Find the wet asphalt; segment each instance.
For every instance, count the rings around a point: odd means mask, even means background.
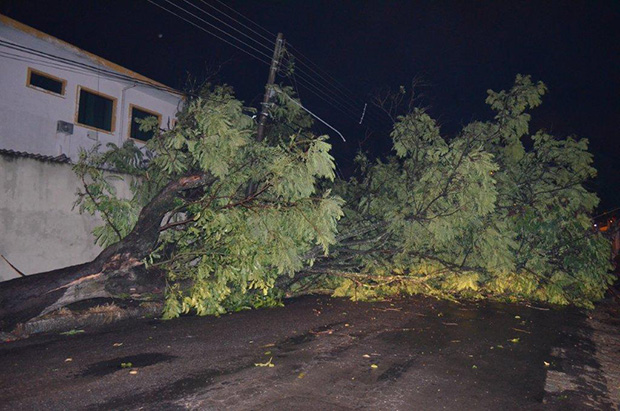
[[[422,410],[449,409],[470,410],[614,409],[606,392],[605,379],[593,355],[595,350],[584,312],[571,308],[544,310],[534,307],[484,302],[461,304],[419,297],[372,303],[309,296],[285,302],[285,307],[241,312],[219,317],[188,317],[167,321],[155,319],[129,320],[96,329],[85,328],[76,333],[38,335],[25,340],[0,344],[0,409],[6,410],[219,409],[248,410],[344,410],[349,409]]]

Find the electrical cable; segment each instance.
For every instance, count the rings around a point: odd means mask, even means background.
[[[231,36],[231,37],[265,56],[269,58],[269,56],[263,53],[255,48],[233,36],[229,33],[217,27],[205,20],[199,17],[176,4],[173,3],[169,0],[165,0],[165,1],[183,11],[214,28],[226,34]],[[197,6],[193,4],[187,0],[183,0],[184,2],[223,23],[227,26],[233,29],[247,37],[250,37],[231,26],[209,13]],[[345,100],[341,100],[340,104],[344,104],[346,106],[352,107],[352,111],[357,115],[357,107],[353,107],[349,101]],[[312,81],[311,80],[307,80],[306,83],[311,85]],[[262,47],[269,49],[268,47],[261,44]]]
[[[83,69],[81,70],[67,66],[59,64],[55,64],[47,61],[30,58],[16,54],[0,51],[0,57],[5,58],[11,60],[23,62],[28,63],[35,63],[40,65],[44,67],[51,68],[88,76],[93,77],[97,76],[99,74],[94,74],[91,70],[87,70]]]
[[[200,17],[177,4],[172,2],[171,0],[164,0],[178,9],[188,14],[198,20],[205,23],[211,27],[232,38],[244,45],[255,51],[259,54],[265,57],[271,61],[271,56],[259,50],[240,39]],[[225,39],[219,38],[223,41]],[[203,29],[208,32],[204,27]]]
[[[299,73],[298,74],[299,79],[303,80],[307,83],[313,84],[316,87],[325,90],[332,95],[334,99],[338,99],[340,96],[333,93],[333,90],[329,88],[329,85],[325,86],[320,82],[312,82],[312,79],[307,78],[305,74]],[[347,99],[340,97],[339,103],[346,106],[351,109],[352,112],[356,115],[358,115],[358,109]]]
[[[606,211],[598,215],[591,217],[593,219],[599,218],[606,215],[614,213],[616,211],[620,210],[620,207],[619,207]]]
[[[295,71],[289,72],[285,72],[283,76],[282,71],[282,64],[281,64],[278,70],[277,74],[281,76],[281,77],[285,77],[289,79],[296,93],[297,97],[301,100],[302,96],[300,94],[299,89],[295,75]]]
[[[308,63],[312,64],[318,70],[324,72],[327,77],[341,88],[348,93],[350,98],[356,98],[350,90],[340,82],[324,70],[320,68],[317,64],[313,62],[296,48],[293,44],[287,43],[291,50],[295,50],[295,53],[291,53],[292,55],[296,54],[297,60],[299,60],[301,64],[320,77],[329,82],[330,81],[303,61],[304,60],[308,61]]]
[[[201,26],[184,17],[165,7],[157,3],[152,0],[146,0],[150,3],[181,19],[192,25],[197,28],[209,34],[230,45],[247,54],[261,62],[269,66],[270,66],[270,62],[268,62],[235,44],[208,30]]]
[[[180,95],[185,94],[178,90],[164,85],[156,84],[152,82],[140,79],[114,71],[95,66],[44,52],[25,46],[3,40],[0,39],[0,46],[35,56],[49,59],[73,68],[78,67],[100,74],[104,74],[111,78],[114,78],[151,87],[157,89]]]
[[[228,14],[209,3],[204,0],[199,0],[200,2],[216,11],[222,15],[233,21],[239,25],[247,29],[254,34],[265,40],[270,44],[274,43],[277,36],[273,34],[269,33],[271,38],[266,37]],[[249,19],[233,9],[225,5],[227,7],[232,10],[237,14],[241,16],[245,19],[251,21],[253,24],[258,25]]]
[[[338,101],[336,96],[319,88],[303,77],[299,75],[298,81],[305,89],[319,98],[323,101],[339,111],[349,117],[357,123],[358,123],[360,114],[356,108],[352,108],[351,104],[343,104],[342,101]],[[380,127],[380,125],[376,124],[374,125]]]
[[[342,90],[343,85],[328,74],[327,75],[340,86],[334,86],[334,83],[308,65],[302,62],[310,70],[321,78],[322,81],[315,78],[305,78],[313,76],[299,70],[299,80],[310,92],[341,112],[358,122],[360,108],[355,106]],[[147,0],[152,4],[206,32],[266,64],[271,65],[266,61],[245,49],[208,30],[204,27],[173,11],[151,0]],[[255,51],[266,58],[271,59],[271,57],[230,33],[216,26],[177,4],[169,0],[164,0],[169,4],[175,7],[179,10],[206,24]],[[246,37],[251,38],[239,30],[233,27],[199,7],[186,0],[184,2],[207,15],[212,17]],[[254,32],[247,26],[218,9],[201,0],[205,4],[213,8],[219,12]],[[382,121],[368,112],[366,117],[370,120],[372,117],[376,123],[383,125]],[[227,5],[226,7],[262,29],[262,27],[248,19]],[[319,67],[304,56],[304,58],[318,68]],[[265,48],[270,49],[257,41],[253,40]],[[345,88],[348,94],[356,99],[352,94]],[[322,90],[328,89],[327,93]],[[337,90],[340,94],[335,93]],[[327,86],[323,84],[326,82]]]
[[[220,19],[191,3],[187,0],[182,0],[189,4],[193,7],[214,18],[218,21],[226,25],[226,26],[251,39],[250,36],[231,26],[224,22]],[[264,38],[263,36],[258,33],[232,17],[213,6],[203,0],[199,0],[203,3],[208,6],[213,8],[227,17],[242,25],[250,30],[254,33]],[[233,11],[235,10],[228,6],[226,7]],[[265,48],[269,49],[268,47],[261,44]],[[265,38],[266,40],[270,39]],[[237,12],[237,14],[241,14]],[[354,109],[357,110],[357,108]]]
[[[350,107],[351,107],[358,119],[362,112],[364,107],[367,103],[360,99],[355,97],[349,97],[344,93],[332,82],[325,78],[326,77],[320,76],[326,84],[331,87],[331,93],[340,92],[341,99]],[[374,121],[382,126],[385,124],[384,120],[373,112],[368,111],[366,114],[370,120],[371,117]],[[303,71],[298,65],[294,70],[299,72],[300,77],[304,77],[306,76],[313,77],[313,75]],[[351,100],[357,100],[361,107],[357,107]],[[312,79],[317,83],[322,83],[321,79],[316,79],[316,77]],[[290,58],[288,61],[290,62]],[[317,73],[319,76],[321,75]]]
[[[273,47],[266,46],[254,38],[249,35],[230,25],[217,17],[187,0],[182,0],[186,3],[212,18],[221,23],[252,41],[271,52]]]
[[[259,28],[274,38],[276,37],[276,35],[257,23],[247,17],[234,9],[223,2],[219,0],[215,0],[215,1],[233,12],[245,20],[251,23],[258,28]],[[249,29],[254,33],[268,40],[268,39],[255,31],[244,25],[245,27]],[[202,2],[206,4],[204,0],[201,0]],[[215,8],[215,7],[211,5],[211,7]],[[221,13],[226,14],[224,13],[220,11]]]
[[[319,67],[316,63],[313,62],[296,48],[291,44],[287,42],[287,46],[290,46],[290,50],[295,50],[295,54],[287,50],[290,54],[298,60],[301,66],[303,66],[327,82],[332,84],[335,89],[339,89],[344,95],[348,95],[348,98],[356,100],[362,105],[368,103],[357,96],[345,86],[327,72]],[[368,112],[369,115],[374,115],[375,119],[383,123],[384,119],[376,113],[372,112]],[[305,59],[318,70],[324,73],[329,79],[324,76],[319,72],[315,70],[302,60]],[[304,59],[300,58],[301,55]],[[304,70],[301,67],[300,70]]]
[[[269,56],[249,44],[212,24],[177,4],[173,3],[169,0],[164,0],[178,9],[203,22],[250,48],[265,57],[270,58]],[[151,3],[195,26],[223,41],[239,49],[266,64],[270,64],[269,63],[257,57],[253,54],[242,48],[213,33],[201,26],[151,0],[147,0]],[[319,86],[325,88],[321,82],[313,84],[311,79],[305,79],[304,83],[306,84],[308,88],[313,88],[333,102],[338,99],[331,89],[327,94],[319,90]],[[353,118],[357,121],[359,114],[358,112],[359,108],[354,106],[349,100],[342,99],[338,104],[329,104],[343,112],[341,105],[347,106],[352,113]],[[213,15],[186,0],[182,0],[186,3],[208,15],[214,17]],[[228,6],[226,7],[232,10],[233,9]],[[233,29],[241,33],[238,29]],[[261,44],[262,47],[269,48]],[[320,76],[325,80],[325,76]],[[246,38],[248,36],[242,33]],[[302,76],[300,72],[300,81]],[[313,94],[318,95],[314,91]],[[215,18],[219,21],[222,20]],[[225,23],[229,27],[233,28]]]
[[[303,85],[306,90],[314,95],[330,106],[341,112],[343,114],[357,121],[357,114],[354,114],[350,111],[345,111],[348,107],[343,107],[329,95],[317,88],[313,85],[301,79],[298,79],[300,84]]]
[[[312,116],[320,121],[334,131],[341,137],[344,142],[346,142],[346,140],[344,136],[336,129],[318,116],[306,108],[300,103],[296,100],[291,97],[287,94],[278,89],[274,89],[278,92],[282,94],[295,104],[297,105]]]

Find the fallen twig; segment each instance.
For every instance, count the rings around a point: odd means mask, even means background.
[[[548,311],[551,309],[547,308],[546,308],[534,306],[528,304],[526,305],[529,309],[530,308],[543,311]]]
[[[18,269],[12,264],[1,254],[0,253],[0,257],[18,274],[23,277],[26,277],[26,274],[25,274]]]

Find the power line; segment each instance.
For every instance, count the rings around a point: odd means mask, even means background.
[[[289,78],[295,87],[297,87],[297,80],[306,85],[305,87],[309,87],[329,97],[331,101],[338,104],[338,108],[347,108],[353,116],[359,116],[360,112],[359,113],[360,108],[355,106],[350,100],[341,94],[335,93],[331,85],[320,81],[305,73],[300,71],[296,67],[292,70],[280,70],[280,75]],[[289,58],[285,63],[295,65]]]
[[[300,103],[296,100],[289,96],[285,93],[278,89],[275,90],[277,91],[285,96],[292,102],[297,105],[312,116],[320,121],[325,125],[337,133],[341,137],[344,142],[346,142],[346,140],[344,136],[336,129],[322,119],[318,116],[306,108]]]
[[[182,0],[186,3],[219,22],[223,24],[227,27],[235,31],[245,37],[249,39],[267,50],[271,51],[270,47],[266,46],[259,41],[247,34],[234,27],[217,17],[187,0]]]
[[[338,100],[337,96],[330,90],[325,91],[325,85],[321,88],[314,84],[303,76],[300,75],[297,79],[302,86],[308,91],[342,113],[348,116],[357,123],[362,109],[354,106],[348,101],[344,100],[344,104],[342,98]]]
[[[209,34],[230,45],[247,54],[261,62],[265,64],[270,65],[270,63],[237,45],[208,30],[201,26],[184,17],[165,7],[157,3],[152,0],[146,0],[150,3],[181,19],[192,25],[197,28]]]
[[[302,53],[292,44],[287,43],[291,50],[295,50],[295,53],[290,53],[299,61],[302,66],[304,66],[311,71],[328,82],[332,82],[336,84],[335,88],[341,89],[344,93],[349,95],[349,97],[357,100],[362,103],[366,103],[366,101],[362,100],[351,91],[339,81],[329,74],[329,73],[322,69],[315,63]],[[309,66],[311,65],[316,68],[316,70]],[[308,63],[304,63],[305,59]],[[321,71],[325,76],[320,73]]]
[[[94,72],[108,77],[122,80],[147,86],[174,94],[183,94],[183,93],[173,88],[133,77],[97,66],[90,65],[85,63],[44,52],[22,45],[0,39],[0,46],[24,53],[51,60],[67,67],[57,67],[58,68],[64,68],[68,67],[73,68],[79,67],[79,68]]]
[[[156,84],[125,75],[96,66],[91,65],[44,52],[26,46],[18,45],[20,44],[0,40],[0,45],[10,49],[37,56],[53,60],[68,67],[79,67],[101,74],[105,74],[117,78],[139,83],[153,87],[176,93],[180,93],[179,91],[169,87]],[[67,68],[65,67],[57,67],[60,68]]]
[[[307,67],[311,71],[316,74],[320,77],[329,82],[330,81],[321,74],[308,65],[311,64],[318,70],[322,72],[334,82],[341,88],[348,93],[351,98],[357,98],[344,85],[324,70],[320,68],[317,64],[313,62],[300,51],[292,44],[288,43],[287,45],[289,46],[291,50],[295,50],[295,52],[297,59],[302,65]],[[304,63],[303,59],[304,60],[308,61],[309,64]]]
[[[335,91],[327,85],[323,85],[320,81],[316,81],[313,85],[323,90],[327,90],[331,94],[332,94],[335,99],[341,97],[332,92]],[[348,106],[353,112],[357,114],[358,108],[351,103],[349,99],[345,98],[341,98],[340,101],[342,104]],[[298,74],[299,78],[304,80],[308,83],[313,83],[312,78],[308,78],[306,74],[300,72]]]
[[[613,209],[612,209],[608,211],[604,212],[601,214],[591,217],[593,219],[597,218],[610,214],[614,213],[616,211],[620,210],[620,207],[618,207]]]
[[[255,51],[259,54],[268,58],[271,59],[271,56],[257,49],[251,45],[242,40],[241,40],[228,32],[220,28],[191,12],[177,4],[172,2],[171,0],[164,0],[168,3],[172,5],[193,17],[205,23],[211,27],[230,37],[243,44],[251,49]]]
[[[339,92],[345,100],[350,106],[353,106],[358,116],[361,112],[357,113],[357,110],[362,110],[366,102],[355,96],[337,81],[328,75],[333,81],[322,75],[299,59],[293,54],[289,52],[291,56],[296,58],[300,65],[296,65],[296,70],[304,74],[317,80],[313,75],[305,72],[301,66],[305,66],[313,73],[320,78],[318,82],[322,80],[332,88],[332,92]],[[384,120],[373,112],[368,111],[368,118],[373,118],[377,123],[384,124]],[[361,107],[354,106],[351,100],[357,100]]]
[[[10,58],[18,61],[29,62],[34,62],[45,66],[83,74],[94,73],[98,76],[103,75],[109,78],[116,79],[148,86],[154,88],[164,91],[180,94],[180,92],[169,87],[156,84],[102,68],[37,50],[29,47],[6,41],[0,39],[0,46],[2,46],[23,53],[50,60],[52,62],[48,62],[11,53],[4,52],[0,52],[0,57],[3,53],[5,58]],[[289,97],[293,102],[323,123],[335,131],[344,139],[341,133],[316,115],[291,98]],[[315,95],[332,105],[320,96],[313,92]],[[339,105],[333,105],[335,108],[340,109]],[[324,95],[320,90],[316,90]],[[195,96],[195,94],[187,93]]]
[[[269,58],[269,56],[253,47],[245,42],[234,36],[222,29],[217,27],[180,6],[174,3],[169,0],[164,0],[168,3],[174,6],[195,18],[208,25],[215,28],[221,32],[226,34],[245,45],[256,51],[265,57]],[[191,3],[187,0],[183,0],[184,2],[210,16],[215,18],[222,23],[222,20],[216,17],[197,6]],[[319,86],[313,85],[312,80],[308,79],[306,83],[309,87],[313,87],[317,89],[323,85],[318,82]],[[346,106],[353,107],[349,101],[342,99],[340,103]],[[355,114],[356,117],[359,113],[357,112],[358,108],[356,107],[351,109]],[[231,26],[226,23],[223,23],[227,26],[241,33],[240,31]],[[333,94],[333,89],[328,92]],[[243,33],[242,33],[245,37],[250,37]],[[158,5],[157,3],[154,3],[150,0],[148,0],[152,3]],[[322,93],[324,95],[329,96],[328,94]],[[267,48],[267,47],[261,44],[261,46]],[[196,27],[202,27],[201,25]],[[334,100],[336,97],[334,95]],[[338,108],[340,106],[335,106]]]
[[[339,108],[348,109],[348,113],[350,113],[352,119],[359,123],[358,121],[364,110],[364,106],[357,106],[352,102],[341,95],[336,94],[333,89],[328,89],[327,92],[331,98],[331,100],[340,104],[336,107]],[[377,119],[373,117],[369,116],[368,120],[373,122],[375,126],[379,127],[383,126],[383,123]],[[313,84],[302,75],[300,75],[299,78],[300,83],[304,84]],[[329,86],[323,86],[322,89],[324,90]],[[314,85],[310,87],[316,88]],[[326,92],[321,94],[326,95]]]
[[[269,31],[262,26],[250,19],[245,16],[234,9],[223,2],[219,0],[215,0],[215,1],[228,9],[245,20],[251,23],[256,27],[262,30],[274,38],[277,36],[273,33]],[[252,30],[257,35],[262,36],[256,32]],[[200,0],[203,1],[204,4],[204,0]]]
[[[268,33],[272,37],[270,38],[266,37],[251,28],[228,14],[222,11],[213,5],[208,3],[204,0],[199,0],[204,4],[220,13],[221,14],[236,22],[238,24],[246,28],[255,34],[263,39],[269,41],[267,42],[273,43],[276,36],[275,34],[271,33],[265,29],[261,26],[251,20],[222,2],[218,2],[246,20],[257,26]]]
[[[355,96],[331,76],[327,74],[328,78],[320,73],[309,65],[300,60],[300,62],[319,78],[318,80],[314,75],[298,69],[299,73],[299,82],[305,85],[307,90],[344,114],[349,116],[357,122],[359,118],[364,102]],[[269,65],[270,63],[232,42],[208,30],[204,27],[153,1],[147,0],[152,4],[208,33],[264,63]],[[270,59],[270,56],[223,29],[218,27],[177,4],[169,0],[164,0],[169,4],[198,20],[206,24],[258,53],[262,56]],[[247,38],[251,37],[208,12],[186,0],[182,0],[187,4],[213,18]],[[263,38],[267,38],[215,7],[201,0],[202,3],[214,9]],[[261,29],[266,30],[230,7],[219,1],[218,2]],[[371,119],[378,124],[383,124],[382,120],[368,112],[367,119]],[[361,102],[360,107],[355,107],[350,98],[356,99]],[[268,47],[256,40],[251,39],[262,47]],[[320,69],[305,56],[303,57],[320,70]],[[345,89],[346,93],[341,90]]]
[[[301,100],[302,97],[299,91],[299,89],[296,78],[295,72],[294,71],[290,73],[287,72],[286,77],[288,77],[291,81],[292,84],[299,99]]]
[[[96,74],[89,70],[81,70],[67,66],[59,64],[55,64],[49,61],[39,60],[16,54],[0,51],[0,57],[12,60],[17,61],[28,63],[35,63],[45,67],[52,68],[74,73],[87,75],[88,76],[97,76],[100,74]]]
[[[356,119],[357,115],[352,113],[348,108],[340,105],[333,97],[319,89],[315,86],[303,79],[299,78],[299,83],[303,85],[305,89],[317,97],[330,106],[334,108],[352,119]]]
[[[201,21],[214,27],[212,24],[190,12],[180,6],[175,4],[168,0],[165,0],[166,2],[191,15]],[[230,36],[238,41],[240,41],[244,44],[259,52],[261,55],[266,56],[270,58],[269,56],[235,37],[226,32],[226,31],[216,27],[220,31]],[[329,93],[327,94],[318,89],[315,85],[313,85],[311,81],[306,81],[309,87],[313,88],[325,96],[330,99]],[[187,19],[183,19],[186,21],[208,32],[208,30],[204,29],[205,28],[196,24]],[[180,18],[184,18],[183,17],[169,10],[164,8],[166,10],[170,12]],[[336,108],[342,111],[342,110],[338,104],[331,104]],[[160,5],[150,0],[147,0],[151,3],[161,7]],[[227,41],[218,36],[217,37],[225,41]],[[232,44],[228,40],[227,43]],[[358,116],[356,112],[354,116]],[[248,52],[246,50],[242,49],[241,50]],[[345,101],[345,106],[348,103]]]

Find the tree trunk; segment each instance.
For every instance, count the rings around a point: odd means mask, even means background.
[[[214,178],[203,173],[197,173],[172,181],[166,186],[142,209],[137,222],[130,234],[118,242],[106,248],[91,262],[27,276],[0,283],[0,331],[10,331],[18,324],[48,313],[74,302],[100,297],[110,297],[122,287],[127,293],[130,285],[135,284],[140,275],[155,276],[156,272],[143,270],[142,261],[152,251],[158,240],[162,221],[166,213],[172,208],[175,199],[182,191],[214,183]]]

